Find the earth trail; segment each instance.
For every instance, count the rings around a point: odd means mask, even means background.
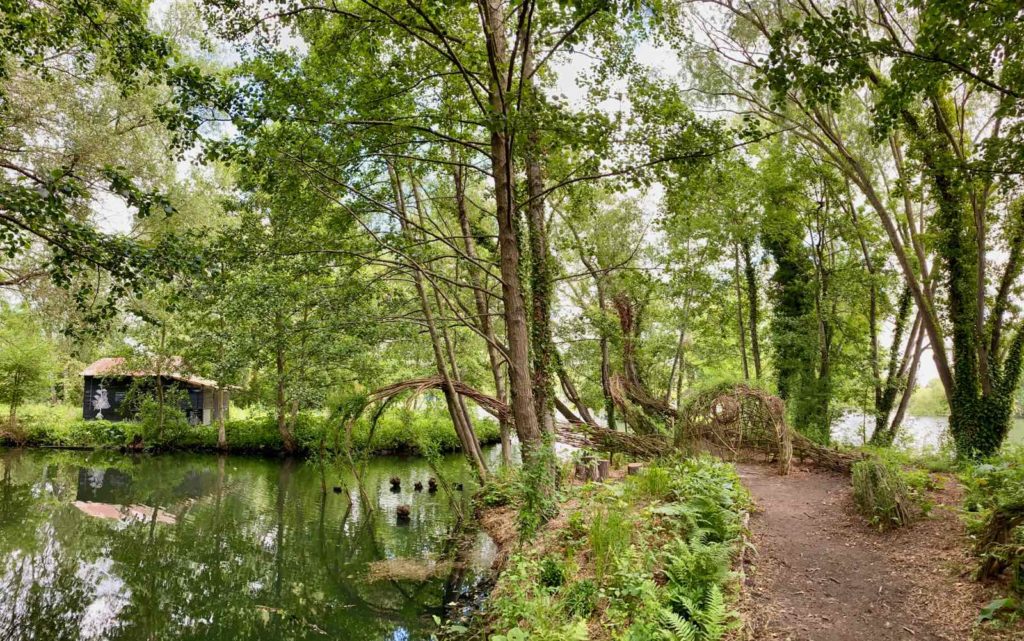
[[[933,496],[937,504],[931,516],[907,529],[880,534],[853,512],[852,494],[848,477],[823,472],[794,470],[789,476],[778,476],[774,468],[756,465],[738,465],[741,477],[758,506],[749,523],[756,552],[749,556],[744,606],[750,639],[801,641],[958,641],[970,638],[975,617],[988,596],[986,589],[971,580],[966,535],[954,508],[959,502],[959,487],[951,480]]]

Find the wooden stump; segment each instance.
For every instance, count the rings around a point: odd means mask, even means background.
[[[411,508],[407,505],[401,505],[397,507],[396,514],[396,520],[397,524],[408,524],[411,520]]]
[[[643,464],[639,463],[628,463],[627,466],[627,475],[631,476],[639,474],[643,468]]]
[[[597,480],[602,481],[608,480],[610,476],[610,461],[606,460],[600,460],[597,465]]]

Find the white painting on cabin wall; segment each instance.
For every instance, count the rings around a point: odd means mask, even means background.
[[[108,394],[107,390],[101,387],[96,392],[93,398],[92,402],[94,410],[96,410],[96,418],[102,420],[103,418],[102,411],[111,407],[108,398]]]

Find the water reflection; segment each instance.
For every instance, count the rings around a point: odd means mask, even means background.
[[[372,461],[364,471],[365,503],[352,475],[341,468],[327,469],[329,486],[340,485],[342,492],[322,494],[319,468],[305,462],[190,455],[130,457],[96,453],[0,451],[0,639],[295,639],[412,640],[429,638],[433,614],[442,614],[443,604],[477,580],[494,550],[482,536],[468,566],[456,565],[451,574],[420,581],[366,579],[368,564],[384,559],[434,557],[445,543],[452,509],[443,493],[414,492],[415,481],[425,482],[433,473],[422,460],[387,458]],[[443,462],[443,471],[467,486],[457,500],[468,501],[470,472],[456,456]],[[410,524],[395,525],[398,506],[410,505]],[[389,477],[401,478],[402,492],[389,492]]]

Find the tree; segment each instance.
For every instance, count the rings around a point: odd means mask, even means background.
[[[729,92],[756,116],[789,129],[854,185],[878,218],[917,309],[950,404],[950,429],[961,456],[985,456],[998,450],[1009,428],[1010,397],[1021,376],[1024,330],[1010,302],[1022,269],[1021,205],[1018,196],[1022,126],[1018,116],[1022,107],[1020,38],[1013,2],[963,3],[921,0],[907,3],[784,3],[784,10],[764,12],[754,5],[720,5],[732,27],[723,31],[713,24],[722,14],[676,13],[666,23],[695,27],[709,39],[690,41],[706,53],[699,59],[715,92]],[[766,58],[755,53],[760,46],[771,47]],[[1009,52],[1006,56],[990,56],[993,50]]]
[[[144,136],[157,130],[166,132],[171,154],[187,148],[195,137],[197,101],[211,101],[217,84],[178,54],[170,40],[149,30],[145,5],[117,0],[61,0],[49,4],[12,0],[0,12],[0,43],[6,55],[0,73],[0,249],[10,258],[43,251],[45,259],[3,269],[6,275],[0,285],[16,284],[47,274],[60,286],[73,289],[76,303],[89,311],[86,321],[110,319],[119,300],[140,293],[145,283],[167,279],[195,261],[187,241],[167,235],[157,241],[104,231],[96,225],[93,214],[97,199],[117,204],[140,218],[170,216],[175,210],[170,200],[145,177],[121,164],[111,139],[129,145],[143,137],[146,145],[159,142],[159,135]],[[95,118],[96,111],[108,109],[109,121]]]
[[[8,420],[6,434],[20,441],[21,432],[17,420],[17,410],[26,402],[35,399],[47,389],[53,370],[52,348],[36,325],[27,309],[4,306],[0,309],[0,401],[8,404]]]

